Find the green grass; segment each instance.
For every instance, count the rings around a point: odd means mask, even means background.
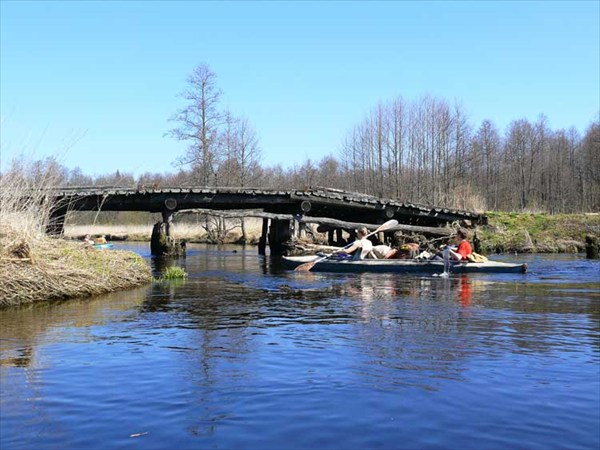
[[[187,274],[183,268],[175,266],[170,267],[166,268],[161,277],[154,280],[159,282],[163,281],[172,280],[178,280],[187,278]]]
[[[542,213],[517,213],[487,212],[488,226],[477,227],[477,236],[481,241],[482,251],[486,253],[501,252],[522,252],[527,246],[529,236],[534,247],[526,251],[545,253],[572,252],[579,252],[585,250],[585,236],[589,234],[596,236],[600,235],[600,214],[560,214],[554,215]]]

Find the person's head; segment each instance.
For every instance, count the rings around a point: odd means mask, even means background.
[[[86,234],[84,238],[85,240],[89,240],[90,239],[90,235],[88,234]]]
[[[459,240],[463,240],[467,238],[467,233],[466,229],[462,228],[459,228],[456,233],[456,235]]]
[[[368,232],[367,228],[363,226],[360,226],[357,231],[357,236],[360,238],[364,238],[366,235],[367,237]]]

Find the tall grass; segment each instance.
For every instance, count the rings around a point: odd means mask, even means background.
[[[7,240],[24,239],[30,241],[44,237],[45,230],[49,222],[53,208],[58,206],[51,203],[48,198],[47,190],[58,186],[62,180],[62,175],[58,169],[58,165],[52,158],[44,161],[29,161],[22,157],[12,160],[7,169],[0,173],[0,240],[4,248],[8,244]]]
[[[28,162],[23,158],[12,161],[8,169],[0,173],[0,307],[46,300],[63,299],[101,294],[133,287],[151,280],[151,270],[141,257],[129,252],[95,250],[72,242],[49,238],[45,233],[54,209],[62,205],[52,204],[47,191],[58,186],[63,179],[56,163],[52,159],[40,162]]]

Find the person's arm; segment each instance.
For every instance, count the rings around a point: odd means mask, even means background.
[[[456,251],[450,250],[450,253],[453,259],[460,260],[467,259],[467,256],[471,253],[472,253],[470,244],[466,241],[462,241],[459,245]]]
[[[452,259],[457,260],[457,261],[462,260],[462,255],[451,249],[449,249],[449,254]]]
[[[351,246],[347,248],[343,248],[333,253],[345,253],[350,254],[361,247],[360,241],[356,240]]]

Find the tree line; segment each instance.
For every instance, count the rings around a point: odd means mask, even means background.
[[[75,186],[123,186],[145,188],[164,186],[253,187],[272,189],[303,189],[311,187],[329,187],[409,202],[472,210],[539,211],[554,213],[600,212],[600,119],[592,122],[582,136],[576,128],[552,130],[545,115],[540,115],[534,123],[526,119],[513,120],[502,133],[491,120],[485,120],[478,126],[472,125],[462,104],[428,96],[410,102],[401,97],[377,104],[359,123],[350,127],[337,150],[317,161],[308,159],[302,164],[288,167],[263,165],[259,138],[249,119],[237,116],[221,106],[222,92],[218,87],[216,74],[204,63],[194,69],[181,96],[184,104],[169,120],[175,125],[165,135],[188,143],[185,153],[176,160],[177,171],[173,173],[145,173],[138,176],[121,172],[94,177],[86,176],[79,168],[67,169],[52,158],[37,163],[37,172],[52,171],[59,184]]]
[[[469,209],[516,211],[545,211],[553,213],[592,211],[600,211],[600,122],[592,123],[582,137],[575,128],[556,130],[550,129],[547,118],[542,114],[535,122],[522,119],[512,121],[502,134],[491,120],[484,120],[478,128],[473,128],[462,105],[427,96],[411,103],[399,98],[376,106],[362,121],[351,129],[342,146],[340,157],[341,171],[344,175],[344,188],[402,200]]]

